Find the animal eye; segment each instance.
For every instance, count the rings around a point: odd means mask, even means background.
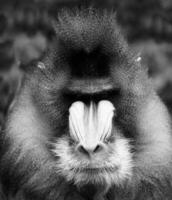
[[[37,66],[39,67],[37,68],[44,69],[45,69],[45,64],[42,62],[38,62]]]

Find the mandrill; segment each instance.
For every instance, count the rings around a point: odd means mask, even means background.
[[[30,69],[26,74],[22,82],[21,87],[10,108],[6,122],[0,137],[0,169],[1,195],[3,200],[172,200],[172,150],[171,119],[165,106],[157,95],[147,75],[147,68],[141,65],[140,58],[131,52],[118,27],[113,13],[91,8],[71,11],[62,11],[54,24],[56,35],[53,45],[47,52],[43,59]]]

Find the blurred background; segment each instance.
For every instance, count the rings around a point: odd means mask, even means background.
[[[118,22],[121,26],[126,37],[136,53],[140,53],[142,57],[142,62],[147,65],[149,74],[157,91],[162,99],[166,104],[170,112],[172,113],[172,0],[90,0],[8,0],[0,0],[0,127],[1,127],[9,105],[12,100],[18,85],[19,81],[29,66],[29,64],[41,57],[51,43],[54,36],[54,32],[51,25],[52,18],[57,18],[57,14],[60,9],[64,7],[70,7],[88,5],[93,5],[99,7],[116,10]]]

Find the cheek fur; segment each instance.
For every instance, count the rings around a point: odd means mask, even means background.
[[[130,146],[128,140],[123,138],[117,138],[113,144],[108,144],[108,150],[105,155],[99,155],[99,157],[92,160],[87,159],[83,156],[80,155],[75,152],[73,147],[69,146],[68,139],[64,137],[58,140],[54,145],[53,152],[58,159],[56,160],[57,171],[65,177],[69,181],[74,181],[75,184],[79,186],[80,185],[89,183],[98,184],[105,184],[109,186],[116,185],[120,185],[129,180],[132,176],[132,170],[133,166],[132,155],[130,151]],[[95,170],[87,170],[91,168]]]

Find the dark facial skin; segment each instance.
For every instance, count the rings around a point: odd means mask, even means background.
[[[141,65],[141,58],[132,54],[117,25],[114,14],[91,9],[71,12],[65,11],[60,14],[55,28],[57,35],[53,46],[41,61],[36,64],[25,76],[21,88],[12,105],[3,131],[0,138],[0,178],[4,200],[67,200],[126,200],[168,200],[172,199],[171,177],[172,171],[171,160],[172,156],[171,119],[165,106],[156,94],[147,75],[147,68]]]

